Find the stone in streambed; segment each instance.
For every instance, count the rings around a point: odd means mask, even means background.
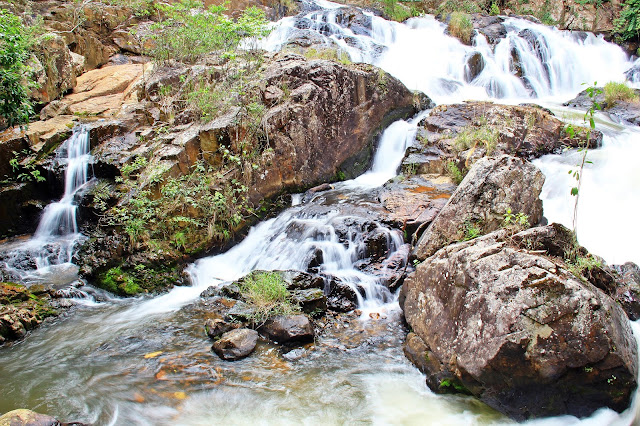
[[[222,360],[233,361],[241,359],[249,355],[255,348],[258,338],[258,333],[254,330],[243,328],[225,332],[219,340],[214,343],[212,347],[213,350]]]
[[[260,332],[266,335],[272,340],[282,344],[293,343],[301,343],[313,341],[314,337],[314,332],[310,322],[307,316],[300,314],[301,315],[277,316],[266,321],[259,329]]]
[[[205,325],[205,331],[210,338],[214,339],[229,331],[233,329],[233,324],[228,323],[221,319],[218,318],[214,319],[210,319],[206,320]]]
[[[17,410],[10,411],[1,416],[0,417],[0,426],[59,426],[62,424],[53,417],[35,412],[27,409],[15,409]]]

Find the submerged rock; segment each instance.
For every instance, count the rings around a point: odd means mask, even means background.
[[[407,321],[413,332],[406,341],[405,354],[427,374],[427,382],[434,391],[440,392],[449,388],[473,394],[489,405],[518,420],[535,417],[567,414],[583,417],[604,406],[619,412],[627,408],[637,385],[637,345],[624,312],[610,297],[590,283],[571,275],[561,258],[553,257],[564,242],[554,225],[525,231],[512,236],[504,229],[474,240],[450,245],[441,249],[421,263],[405,281],[400,299]]]
[[[221,358],[228,361],[233,361],[241,359],[249,355],[255,348],[258,338],[258,332],[254,330],[243,328],[225,332],[219,340],[214,343],[212,347],[213,351]]]
[[[205,326],[205,331],[210,338],[214,339],[231,330],[234,328],[233,324],[228,323],[221,319],[217,318],[215,319],[208,319],[205,323],[204,328]]]
[[[314,333],[311,323],[306,315],[291,315],[287,316],[277,316],[266,321],[259,329],[260,332],[268,336],[268,338],[281,344],[298,343],[303,343],[313,341]]]
[[[473,237],[499,229],[503,222],[505,213],[509,210],[514,214],[521,213],[528,216],[529,223],[537,224],[542,217],[542,202],[539,197],[545,177],[540,170],[532,164],[521,159],[504,155],[496,158],[483,158],[477,161],[463,181],[419,240],[415,252],[416,257],[421,260],[427,258],[444,246],[452,242]]]
[[[61,423],[53,417],[35,412],[27,409],[17,409],[8,412],[1,416],[0,417],[0,426],[61,426]]]

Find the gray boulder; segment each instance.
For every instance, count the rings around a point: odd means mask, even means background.
[[[289,316],[277,316],[266,321],[259,329],[260,332],[268,336],[272,340],[282,344],[291,343],[303,343],[313,341],[314,337],[314,332],[310,322],[306,315],[291,315]]]

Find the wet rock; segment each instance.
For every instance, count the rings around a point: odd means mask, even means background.
[[[27,409],[17,409],[8,412],[1,416],[0,417],[0,426],[61,426],[62,424],[53,417],[35,412]]]
[[[610,297],[590,283],[576,278],[565,269],[563,260],[544,256],[544,247],[527,248],[527,244],[514,243],[508,231],[500,230],[474,240],[450,245],[441,249],[421,263],[405,281],[400,300],[407,321],[414,333],[407,342],[406,353],[428,376],[427,382],[436,393],[444,387],[453,387],[472,394],[496,409],[518,420],[536,417],[568,414],[583,417],[604,406],[620,412],[628,407],[636,387],[637,345],[624,312]],[[550,235],[553,227],[544,227],[539,233]],[[526,232],[516,235],[516,240],[526,241]]]
[[[281,344],[302,343],[313,341],[314,333],[311,323],[306,315],[290,315],[288,316],[277,316],[268,320],[258,329],[261,333],[266,335],[270,339]]]
[[[258,338],[258,332],[254,330],[243,328],[225,332],[219,340],[214,343],[212,347],[213,351],[222,359],[228,361],[233,361],[241,359],[249,355],[255,348]]]
[[[216,318],[214,319],[208,319],[205,323],[204,328],[205,326],[205,331],[210,338],[214,339],[231,330],[234,328],[233,324],[228,323],[221,319]]]
[[[602,112],[608,114],[611,119],[615,121],[637,125],[640,125],[640,102],[617,101],[611,105],[606,102],[605,97],[603,93],[600,93],[595,96],[595,101],[602,106]],[[586,91],[582,91],[573,99],[564,103],[563,105],[576,108],[589,109],[593,105],[593,101]],[[636,94],[636,96],[640,96],[640,89],[632,89]]]
[[[318,288],[310,288],[312,289],[298,290],[294,290],[291,295],[291,301],[302,309],[303,312],[314,316],[322,315],[327,309],[327,300],[322,289]]]
[[[257,317],[257,313],[249,304],[239,301],[226,313],[225,317],[225,321],[246,323]]]
[[[478,31],[478,33],[482,34],[486,37],[487,41],[490,45],[495,45],[506,36],[507,32],[503,23],[505,18],[497,16],[490,16],[478,14],[473,14],[472,18],[474,29]]]
[[[358,296],[355,290],[347,284],[342,282],[338,277],[330,277],[325,292],[327,295],[327,305],[328,309],[338,312],[348,312],[357,308],[358,300]]]
[[[542,202],[539,197],[545,177],[536,166],[519,158],[503,155],[496,158],[483,158],[478,160],[436,218],[421,237],[415,250],[415,254],[418,259],[425,259],[447,244],[465,238],[465,227],[474,226],[480,234],[490,232],[500,228],[507,210],[511,208],[512,214],[522,213],[528,216],[530,224],[538,224],[542,216]]]
[[[467,57],[465,68],[465,81],[470,82],[474,80],[483,70],[485,66],[485,62],[482,54],[478,52],[474,52]]]

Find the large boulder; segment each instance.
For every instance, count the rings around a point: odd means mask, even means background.
[[[542,217],[542,202],[539,197],[545,177],[540,170],[532,164],[524,160],[506,155],[495,158],[483,158],[477,161],[435,219],[420,238],[414,253],[418,259],[425,259],[449,243],[499,229],[503,222],[505,214],[510,211],[514,214],[520,213],[528,215],[529,224],[537,224]],[[474,235],[467,235],[471,229],[475,229]]]
[[[249,355],[255,348],[258,338],[258,332],[254,330],[243,328],[226,332],[212,346],[213,351],[221,358],[228,361],[233,361],[241,359]]]
[[[569,273],[563,259],[554,256],[566,242],[557,242],[556,235],[567,235],[552,225],[511,235],[507,230],[500,230],[474,240],[450,245],[438,251],[419,265],[405,281],[400,300],[407,322],[413,331],[406,343],[405,354],[427,374],[427,383],[436,393],[451,389],[472,394],[496,409],[518,420],[542,416],[568,414],[581,417],[589,415],[599,408],[608,407],[620,412],[628,407],[637,384],[637,345],[624,312],[610,297],[590,283]]]

